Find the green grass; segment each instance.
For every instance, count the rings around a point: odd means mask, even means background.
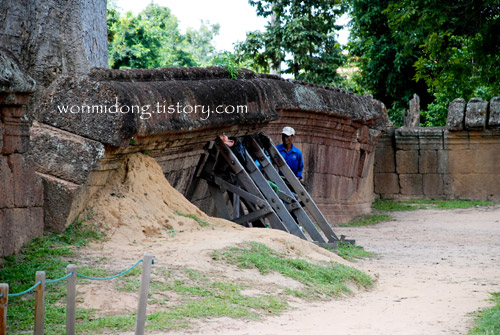
[[[481,310],[478,314],[478,318],[475,323],[477,325],[469,331],[469,335],[500,335],[500,292],[492,293],[493,297],[491,300],[497,304],[492,307]]]
[[[213,253],[214,260],[219,260],[236,265],[241,268],[256,268],[264,275],[272,272],[276,272],[300,282],[305,286],[305,295],[312,298],[325,298],[337,296],[351,292],[348,286],[353,283],[359,286],[366,287],[371,287],[372,283],[371,278],[367,275],[358,270],[338,263],[330,262],[322,266],[314,264],[298,258],[290,258],[273,250],[262,244],[254,242],[250,242],[238,247],[227,248]]]
[[[348,243],[343,242],[339,242],[337,250],[337,254],[341,257],[349,261],[353,261],[357,259],[361,259],[366,258],[375,257],[375,253],[364,250],[364,248],[363,247]]]
[[[388,213],[396,211],[408,211],[422,209],[460,209],[483,206],[491,206],[497,204],[490,201],[460,200],[461,199],[451,200],[417,199],[407,200],[383,199],[377,199],[372,203],[373,214],[362,215],[347,223],[340,224],[341,227],[355,227],[373,225],[394,219]]]
[[[16,254],[5,258],[0,271],[0,282],[4,282],[9,284],[10,293],[17,293],[25,290],[34,285],[36,271],[45,271],[47,280],[53,280],[64,276],[67,265],[73,262],[76,248],[87,245],[89,241],[101,239],[102,235],[93,227],[86,225],[83,220],[78,219],[62,234],[48,233],[31,241]],[[65,300],[65,281],[47,285],[46,298],[46,320],[45,324],[46,334],[62,334],[65,326],[65,308],[63,304]],[[10,297],[7,318],[7,333],[14,334],[27,331],[33,329],[34,303],[34,291],[19,297]],[[81,309],[77,311],[77,318],[88,318],[92,311]]]
[[[192,214],[185,214],[181,212],[177,211],[177,215],[182,216],[188,218],[190,218],[194,220],[202,227],[209,226],[210,224],[210,223],[204,220],[203,220],[197,216]]]
[[[490,201],[462,200],[461,199],[449,200],[420,199],[405,200],[383,199],[376,199],[371,207],[376,210],[384,212],[401,211],[424,209],[459,209],[483,206],[491,206],[497,204]]]
[[[387,214],[383,213],[381,214],[370,214],[362,215],[347,223],[341,224],[339,225],[342,227],[365,226],[378,224],[378,223],[392,220],[392,217]]]

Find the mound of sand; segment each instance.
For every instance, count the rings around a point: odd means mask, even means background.
[[[129,254],[134,249],[147,249],[158,253],[166,250],[183,264],[190,263],[194,265],[200,261],[199,256],[209,250],[219,249],[242,242],[251,241],[261,242],[278,251],[319,260],[333,260],[344,263],[342,259],[329,251],[282,231],[262,228],[249,229],[223,219],[210,217],[193,205],[166,180],[161,168],[153,158],[142,154],[131,154],[125,158],[122,167],[110,176],[105,187],[92,198],[88,206],[95,213],[89,222],[104,228],[109,238],[106,249],[113,252],[115,256]],[[202,224],[187,216],[195,216],[202,220]]]

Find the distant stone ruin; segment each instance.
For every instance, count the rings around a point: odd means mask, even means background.
[[[376,150],[374,187],[375,193],[384,198],[456,198],[499,201],[500,197],[500,172],[498,168],[500,163],[500,97],[495,97],[490,102],[475,98],[466,103],[463,99],[455,99],[449,106],[446,128],[400,128],[390,130],[380,139]]]

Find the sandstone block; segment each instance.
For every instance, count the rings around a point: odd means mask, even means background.
[[[7,156],[0,156],[0,209],[5,208],[14,208],[14,186],[13,181],[12,172],[9,166]]]
[[[465,113],[466,103],[463,98],[457,98],[450,103],[448,107],[447,124],[447,129],[451,131],[460,131],[464,129],[464,125]]]
[[[488,127],[492,129],[500,129],[500,97],[495,97],[490,100],[489,111],[489,116]]]
[[[44,190],[44,216],[45,228],[52,231],[61,232],[70,224],[73,219],[71,216],[74,203],[77,206],[77,199],[81,186],[46,175],[40,175],[42,178]]]
[[[438,197],[442,197],[444,194],[444,185],[443,176],[440,174],[424,174],[423,177],[423,191],[425,196],[428,197],[434,198]]]
[[[88,177],[90,171],[96,168],[98,162],[104,155],[105,150],[103,145],[98,142],[48,126],[34,122],[31,132],[32,143],[28,156],[35,166],[36,171],[45,174],[49,174],[62,179],[78,184],[84,184]]]
[[[419,162],[419,173],[425,174],[432,173],[437,173],[439,169],[438,151],[436,150],[422,150],[420,151]]]
[[[471,98],[468,103],[466,108],[465,121],[465,128],[469,130],[482,130],[486,128],[487,117],[488,101],[484,101],[479,98]]]
[[[28,151],[30,142],[29,135],[29,123],[27,120],[17,119],[4,119],[4,132],[2,150],[2,154],[23,153]]]
[[[400,180],[401,194],[404,195],[420,196],[423,195],[423,176],[420,174],[400,174],[399,179]]]
[[[420,128],[419,135],[419,146],[420,150],[439,150],[444,148],[444,138],[443,136],[444,132],[444,128],[438,127],[431,127],[427,128]]]
[[[399,194],[400,192],[398,175],[394,173],[376,173],[374,176],[374,190],[376,194],[384,195]]]
[[[379,143],[375,151],[374,172],[377,173],[390,173],[396,171],[395,164],[395,158],[394,149],[391,142],[385,142],[383,143]]]
[[[398,174],[405,174],[418,173],[418,169],[419,165],[418,161],[419,155],[418,150],[396,150],[396,169]]]
[[[43,210],[39,207],[33,207],[31,208],[16,208],[0,210],[0,229],[2,233],[0,236],[0,250],[1,256],[11,255],[17,251],[24,245],[32,239],[43,234]]]
[[[8,156],[8,163],[12,172],[12,178],[14,190],[14,207],[41,207],[43,203],[43,192],[40,179],[36,176],[32,166],[27,161],[23,155],[19,154],[13,154]]]

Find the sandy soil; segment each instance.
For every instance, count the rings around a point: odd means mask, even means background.
[[[277,334],[326,334],[377,335],[399,334],[403,335],[466,334],[472,323],[472,313],[488,305],[489,292],[500,291],[500,207],[446,211],[430,210],[395,213],[396,220],[371,227],[347,228],[337,228],[338,232],[355,238],[358,244],[378,254],[377,258],[357,262],[357,267],[377,276],[378,280],[374,289],[343,300],[324,303],[306,304],[281,316],[267,319],[261,322],[247,322],[230,320],[207,322],[198,331],[188,331],[183,334],[241,335],[246,334],[272,335]]]
[[[246,334],[272,335],[279,334],[350,334],[354,335],[403,334],[465,334],[472,323],[472,313],[487,305],[488,292],[500,291],[500,207],[445,211],[431,210],[395,213],[395,220],[370,227],[348,228],[336,228],[337,233],[356,239],[357,243],[376,253],[378,257],[351,264],[378,279],[373,290],[358,292],[355,296],[328,302],[314,303],[292,302],[293,309],[277,317],[268,317],[261,321],[245,321],[226,318],[193,322],[193,329],[174,332],[177,334],[241,335]],[[212,251],[246,241],[259,241],[276,250],[315,261],[329,260],[347,263],[336,255],[284,232],[268,229],[246,229],[224,220],[210,218],[193,206],[166,182],[159,167],[151,157],[132,155],[122,170],[110,179],[105,189],[96,196],[92,203],[93,221],[106,227],[110,240],[85,249],[81,261],[102,257],[112,266],[111,271],[123,270],[140,258],[145,251],[151,251],[157,259],[156,268],[175,268],[184,267],[206,272],[219,273],[227,280],[252,280],[262,283],[262,290],[280,289],[276,284],[293,286],[298,284],[279,275],[262,276],[255,270],[241,270],[214,261],[211,257]],[[85,291],[80,297],[80,306],[116,313],[134,311],[137,301],[137,293],[122,292],[118,295],[109,294],[113,287],[99,283],[85,285]],[[203,225],[178,213],[194,215],[206,221]],[[175,334],[155,332],[149,334]]]

